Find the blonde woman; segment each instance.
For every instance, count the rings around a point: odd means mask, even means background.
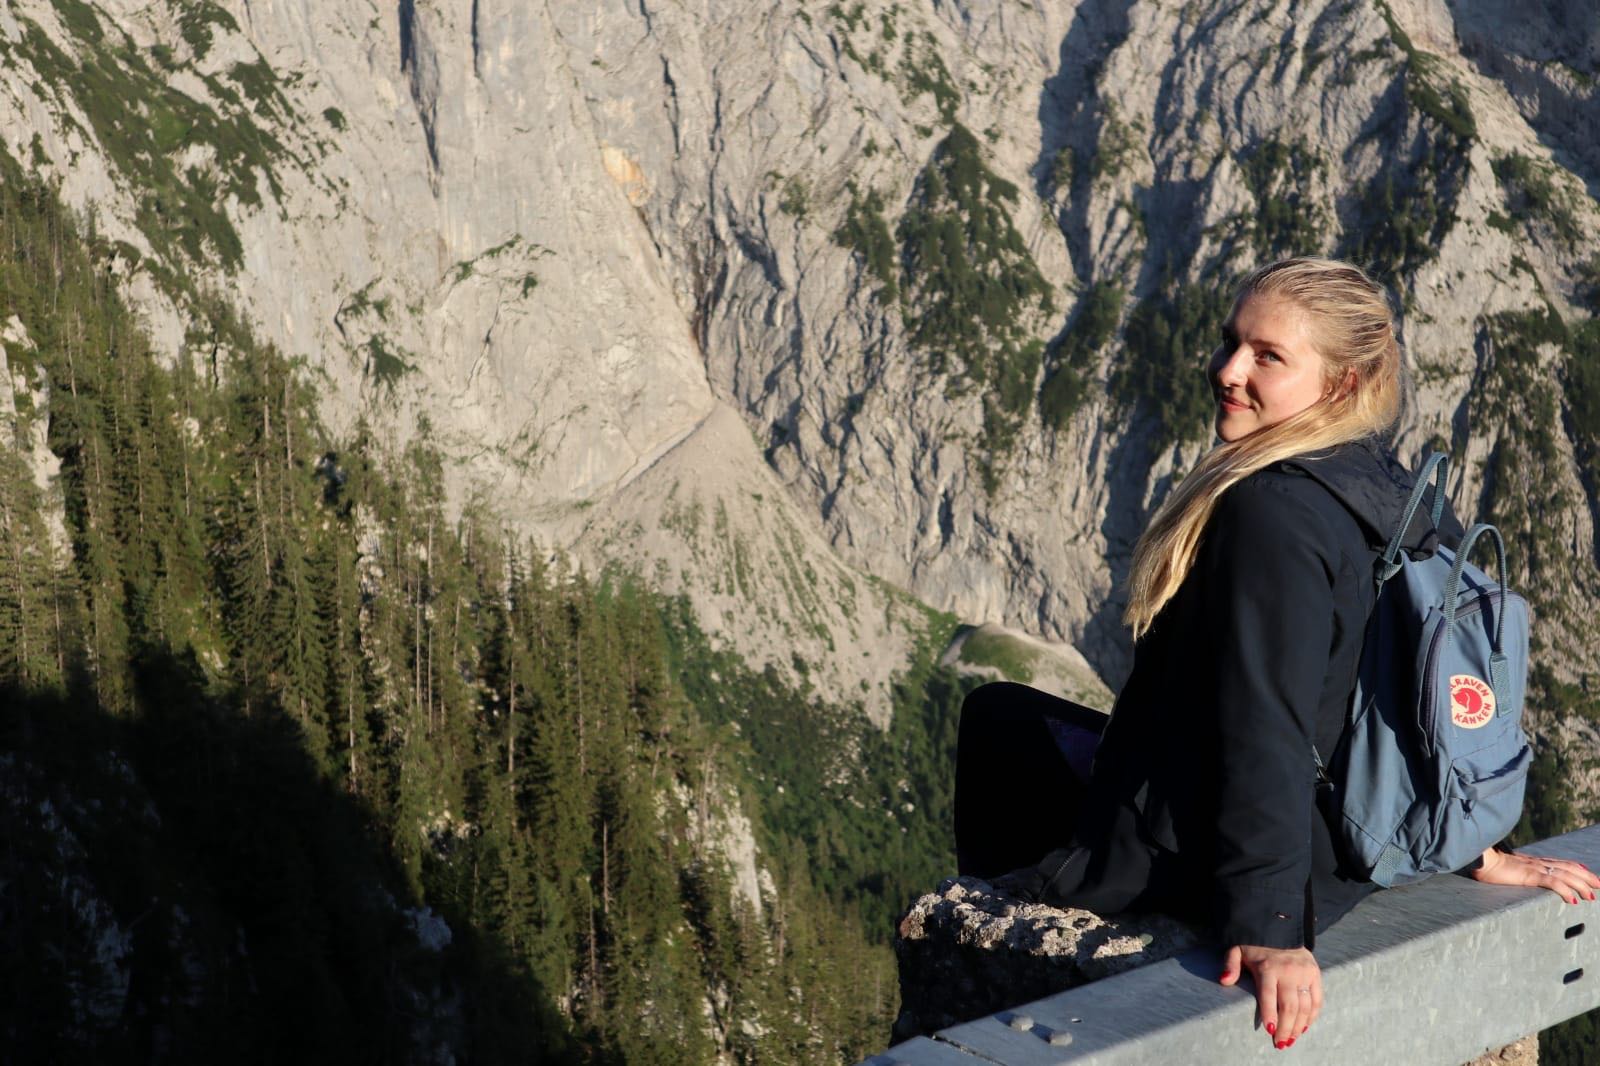
[[[1247,969],[1254,978],[1261,1025],[1278,1048],[1291,1046],[1323,1007],[1313,939],[1375,887],[1344,866],[1315,799],[1313,751],[1337,748],[1373,600],[1373,563],[1403,509],[1412,479],[1380,441],[1399,413],[1401,355],[1385,291],[1355,266],[1321,258],[1295,258],[1261,267],[1243,281],[1207,371],[1216,399],[1216,446],[1159,508],[1134,550],[1125,618],[1135,638],[1135,663],[1110,719],[1018,684],[991,684],[972,692],[962,709],[954,812],[959,867],[1026,897],[1105,913],[1152,908],[1209,924],[1226,950],[1221,981],[1233,985]],[[1468,872],[1478,880],[1549,887],[1571,902],[1594,898],[1600,879],[1576,863],[1489,850]],[[1407,533],[1406,548],[1425,553],[1462,535],[1453,516],[1434,529],[1424,505]]]

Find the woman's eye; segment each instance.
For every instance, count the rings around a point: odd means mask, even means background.
[[[1281,358],[1276,352],[1269,350],[1265,350],[1257,354],[1259,358],[1264,361],[1277,362],[1282,362]]]

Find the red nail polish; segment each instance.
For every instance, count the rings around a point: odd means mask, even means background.
[[[1296,1038],[1292,1037],[1287,1041],[1286,1046],[1291,1047],[1294,1043]]]
[[[1268,1021],[1265,1025],[1266,1031],[1271,1035],[1276,1035],[1276,1023]]]

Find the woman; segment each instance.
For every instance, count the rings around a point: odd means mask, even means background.
[[[988,684],[967,697],[960,728],[955,805],[958,862],[962,873],[997,879],[1001,887],[1033,899],[1106,913],[1152,908],[1210,924],[1226,947],[1222,983],[1232,985],[1248,969],[1254,979],[1261,1023],[1281,1049],[1305,1032],[1323,1006],[1320,972],[1311,951],[1315,937],[1375,887],[1343,865],[1315,799],[1313,750],[1334,751],[1355,680],[1366,620],[1373,606],[1373,562],[1404,507],[1412,479],[1377,439],[1398,417],[1401,355],[1384,291],[1355,266],[1323,259],[1297,258],[1264,266],[1244,280],[1209,366],[1219,442],[1162,504],[1135,548],[1125,617],[1136,641],[1134,667],[1110,718],[1017,684]],[[1549,887],[1570,901],[1595,898],[1600,879],[1576,863],[1489,850],[1468,872],[1479,881]],[[1408,531],[1406,547],[1423,552],[1462,534],[1453,516],[1434,529],[1424,506]]]

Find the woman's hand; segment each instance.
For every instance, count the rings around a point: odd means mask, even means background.
[[[1511,852],[1502,852],[1491,848],[1483,853],[1481,867],[1469,873],[1473,879],[1485,883],[1549,888],[1569,903],[1576,904],[1579,897],[1592,901],[1596,899],[1596,891],[1600,889],[1600,879],[1582,864],[1571,860],[1540,857]]]
[[[1260,1020],[1277,1048],[1287,1048],[1300,1035],[1304,1033],[1320,1012],[1323,1001],[1320,969],[1312,953],[1305,948],[1281,949],[1249,945],[1237,945],[1227,949],[1220,982],[1228,987],[1236,984],[1244,967],[1249,970],[1254,980]]]

